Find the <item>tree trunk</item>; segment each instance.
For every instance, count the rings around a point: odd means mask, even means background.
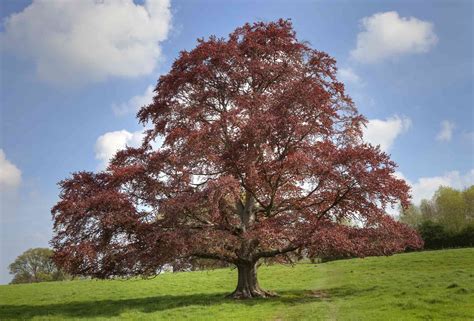
[[[265,290],[261,289],[258,283],[257,274],[257,269],[256,262],[245,262],[237,264],[238,274],[238,282],[237,287],[235,291],[228,296],[231,298],[238,299],[242,299],[262,297],[262,298],[276,296],[276,294]]]

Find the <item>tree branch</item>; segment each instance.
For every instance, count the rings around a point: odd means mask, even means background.
[[[256,259],[267,257],[272,257],[294,251],[300,248],[302,246],[300,245],[290,245],[285,248],[281,249],[277,249],[268,251],[260,252],[255,254],[254,257]]]

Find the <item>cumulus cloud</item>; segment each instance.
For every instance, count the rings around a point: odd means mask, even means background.
[[[359,75],[357,75],[353,69],[349,67],[350,68],[339,68],[337,74],[339,79],[343,81],[343,82],[357,84],[362,84],[362,81]]]
[[[351,51],[351,56],[358,61],[365,63],[373,63],[381,61],[385,59],[407,54],[418,54],[427,52],[439,41],[434,31],[434,27],[431,22],[420,20],[414,17],[400,17],[398,13],[394,11],[377,13],[369,17],[365,17],[361,21],[363,29],[357,36],[356,48]]]
[[[12,14],[4,20],[4,31],[0,34],[2,46],[7,50],[33,61],[39,78],[53,84],[85,83],[91,81],[100,81],[112,76],[125,77],[135,77],[148,74],[152,72],[161,56],[160,42],[166,39],[170,28],[171,17],[169,0],[145,0],[144,5],[136,4],[131,0],[114,1],[110,0],[52,1],[44,0],[35,0],[20,13]]]
[[[125,130],[118,131],[108,132],[98,138],[95,145],[95,158],[101,161],[99,167],[102,169],[106,168],[109,161],[116,153],[116,152],[125,148],[128,146],[131,147],[137,147],[141,145],[144,135],[142,131],[132,132]]]
[[[154,95],[154,87],[150,84],[142,95],[138,95],[133,97],[126,102],[118,104],[112,104],[112,108],[116,116],[120,116],[132,113],[136,113],[141,107],[148,105],[152,102]]]
[[[403,178],[411,186],[412,200],[414,204],[418,205],[422,199],[431,199],[436,191],[440,186],[444,186],[459,189],[463,189],[470,186],[474,184],[474,169],[472,169],[464,174],[462,174],[458,171],[452,171],[448,172],[443,175],[439,176],[427,177],[420,177],[417,181],[413,182],[404,177],[402,173],[398,172],[396,176]]]
[[[384,151],[389,151],[395,140],[399,135],[407,131],[411,126],[411,120],[406,117],[393,116],[385,120],[375,119],[371,119],[368,123],[366,128],[364,128],[363,134],[365,141],[366,141],[374,145],[380,145],[380,148]]]
[[[453,133],[455,126],[454,122],[448,121],[446,120],[441,122],[441,128],[437,136],[436,137],[437,140],[441,142],[447,142],[451,141]]]
[[[7,159],[3,149],[0,149],[0,193],[9,190],[14,190],[20,185],[21,181],[21,171],[12,163]]]

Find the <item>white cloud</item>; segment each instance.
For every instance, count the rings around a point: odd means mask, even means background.
[[[418,54],[427,52],[437,43],[438,39],[434,32],[434,28],[432,23],[412,17],[400,17],[398,13],[394,11],[379,13],[362,19],[361,23],[364,30],[357,35],[357,41],[356,48],[351,51],[351,56],[358,61],[365,63],[375,63],[390,58],[406,54],[414,53]]]
[[[419,178],[416,182],[412,182],[405,178],[402,173],[397,172],[396,176],[405,179],[412,189],[412,200],[414,204],[418,205],[422,199],[431,199],[436,191],[440,186],[453,187],[451,188],[461,189],[465,188],[474,184],[474,168],[462,175],[459,171],[454,171],[448,172],[441,176],[425,177]]]
[[[21,171],[12,163],[7,159],[3,149],[0,149],[0,191],[3,192],[9,190],[14,190],[20,185],[21,181]]]
[[[368,123],[366,128],[364,128],[363,134],[365,141],[366,141],[374,145],[379,145],[383,151],[389,151],[395,140],[399,135],[407,131],[411,126],[411,120],[406,117],[393,116],[385,120],[375,119],[371,119]]]
[[[127,102],[119,104],[112,104],[112,108],[116,116],[120,116],[131,113],[135,113],[142,107],[151,104],[154,96],[154,86],[151,85],[150,84],[142,95],[138,95],[133,97]]]
[[[451,141],[453,133],[455,126],[454,122],[448,121],[446,120],[441,122],[441,127],[440,131],[437,136],[436,139],[441,142],[447,142]]]
[[[2,47],[14,53],[32,60],[35,64],[39,78],[53,84],[83,83],[103,80],[110,76],[127,77],[135,77],[152,73],[161,55],[160,42],[166,39],[170,28],[171,17],[169,0],[146,0],[143,5],[136,4],[131,0],[114,1],[110,0],[53,1],[43,0],[34,0],[31,4],[19,13],[13,14],[6,18],[1,36]]]
[[[108,132],[98,138],[95,145],[95,158],[101,161],[99,168],[106,168],[109,161],[116,153],[116,152],[125,148],[128,146],[133,147],[137,147],[141,145],[144,135],[142,131],[138,131],[132,133],[126,130],[122,130],[118,131]]]
[[[337,74],[338,74],[338,78],[344,82],[356,84],[362,84],[362,81],[359,75],[356,74],[353,69],[349,67],[350,68],[339,68]]]

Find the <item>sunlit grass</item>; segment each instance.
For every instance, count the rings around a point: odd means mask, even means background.
[[[236,301],[225,299],[225,295],[233,290],[236,282],[236,271],[231,269],[170,274],[164,274],[150,280],[69,281],[34,284],[0,286],[0,319],[45,320],[80,319],[86,320],[115,319],[142,320],[388,320],[474,320],[474,249],[463,249],[402,254],[394,256],[336,261],[317,265],[302,263],[293,267],[278,265],[259,268],[259,276],[262,287],[279,292],[279,298]]]

